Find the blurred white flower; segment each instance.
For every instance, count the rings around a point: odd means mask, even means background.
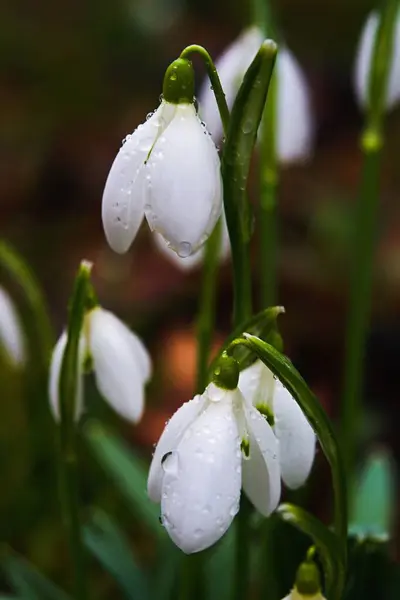
[[[202,263],[204,255],[204,247],[200,248],[197,252],[185,258],[182,258],[175,253],[166,243],[163,237],[159,234],[155,234],[154,239],[156,245],[160,252],[179,269],[183,271],[189,271],[196,268]],[[225,261],[228,257],[230,253],[230,242],[228,229],[224,212],[223,211],[221,218],[221,238],[219,260],[221,262]]]
[[[372,12],[368,17],[362,31],[358,46],[356,57],[354,73],[354,82],[356,95],[358,103],[364,108],[368,105],[369,78],[374,44],[379,22],[379,16],[377,12]],[[400,11],[398,15],[394,30],[393,49],[391,68],[389,73],[386,98],[386,109],[391,109],[400,99]]]
[[[148,483],[149,497],[155,502],[161,502],[162,522],[174,543],[186,553],[198,552],[214,544],[228,529],[239,509],[241,486],[258,511],[268,516],[277,506],[281,493],[278,441],[266,419],[242,395],[239,389],[225,390],[211,382],[203,394],[182,405],[168,423],[157,445],[150,468]]]
[[[12,299],[4,289],[0,287],[0,344],[11,362],[15,365],[22,365],[25,361],[25,346],[23,332],[20,320]]]
[[[97,386],[104,399],[123,417],[134,422],[140,421],[144,407],[144,387],[151,374],[151,362],[148,353],[140,339],[121,321],[109,311],[97,307],[86,314],[80,340],[78,370],[76,408],[76,420],[81,416],[83,409],[83,375],[85,362],[92,364]],[[68,335],[64,332],[59,339],[54,349],[50,366],[49,387],[49,394],[52,411],[56,420],[60,419],[59,398],[59,385],[61,366]]]
[[[145,216],[152,231],[160,233],[172,250],[182,257],[189,257],[202,246],[214,228],[222,210],[222,185],[220,173],[220,161],[216,147],[200,120],[192,103],[175,104],[163,100],[155,113],[126,138],[111,168],[104,190],[102,206],[102,219],[107,240],[112,249],[120,253],[127,252]]]
[[[300,66],[291,52],[283,46],[279,50],[276,62],[277,86],[277,149],[279,160],[283,163],[301,161],[308,158],[312,150],[313,132],[313,125],[308,88],[306,80]],[[215,64],[224,90],[229,108],[231,108],[246,71],[250,65],[263,41],[262,33],[258,28],[253,26],[242,33],[225,51]],[[222,126],[213,92],[207,80],[203,85],[199,98],[199,112],[217,144],[223,137]]]
[[[258,359],[254,364],[241,372],[238,386],[245,398],[270,419],[274,433],[279,442],[279,452],[281,476],[288,488],[295,489],[304,484],[311,470],[315,454],[316,437],[313,431],[297,403],[280,381],[275,378],[270,370]]]

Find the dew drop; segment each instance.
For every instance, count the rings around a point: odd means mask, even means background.
[[[204,534],[203,529],[199,528],[195,530],[194,533],[195,538],[199,538]]]
[[[163,456],[162,461],[162,467],[165,473],[172,475],[177,475],[179,471],[179,464],[178,453],[174,451],[175,452],[170,452]]]
[[[178,249],[178,256],[182,258],[186,258],[189,257],[192,252],[192,247],[190,243],[184,241],[179,244]]]
[[[243,124],[242,126],[242,130],[244,134],[248,134],[252,132],[254,125],[254,124],[252,119],[246,119]]]
[[[171,82],[172,81],[176,81],[177,79],[177,74],[174,72],[173,72],[170,77]]]

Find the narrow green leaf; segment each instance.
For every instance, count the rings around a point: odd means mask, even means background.
[[[146,578],[144,574],[141,570],[133,554],[128,540],[115,522],[104,511],[96,510],[93,515],[90,521],[84,528],[84,542],[88,549],[99,561],[103,566],[119,583],[126,596],[130,600],[146,600],[148,597],[148,587]]]
[[[1,567],[9,584],[19,596],[27,600],[70,600],[69,596],[24,559],[15,553],[7,550],[7,554],[1,558]]]
[[[221,170],[224,187],[224,206],[231,244],[234,279],[234,323],[237,324],[244,321],[251,313],[251,292],[249,246],[252,230],[252,221],[249,204],[247,198],[246,189],[252,154],[268,91],[277,51],[277,45],[271,40],[265,40],[245,75],[232,109],[225,146],[223,152]]]
[[[244,345],[249,347],[279,379],[288,390],[298,403],[316,434],[326,457],[330,465],[335,496],[335,529],[340,541],[341,563],[345,569],[347,558],[347,495],[345,473],[343,461],[337,440],[330,421],[323,408],[304,380],[287,357],[276,350],[269,344],[250,334],[245,334],[243,340],[237,339],[231,346],[232,350],[237,345]],[[339,599],[344,581],[344,571],[336,579],[336,597]]]
[[[282,339],[278,331],[277,322],[278,315],[285,313],[284,306],[275,306],[264,309],[255,315],[241,323],[227,338],[217,355],[212,362],[209,368],[209,373],[212,373],[221,355],[225,351],[235,338],[241,336],[244,332],[248,332],[259,337],[272,345],[280,351],[282,347]],[[238,347],[235,351],[235,358],[239,361],[241,370],[248,366],[247,362],[252,353],[246,346]]]
[[[300,507],[287,503],[279,506],[276,512],[279,517],[284,521],[293,525],[312,538],[314,544],[318,550],[324,568],[327,591],[327,596],[339,598],[342,597],[338,593],[338,587],[337,578],[341,579],[340,586],[342,591],[344,584],[345,570],[341,558],[341,554],[339,545],[339,541],[336,535],[312,515]]]
[[[395,501],[395,478],[392,462],[389,453],[382,449],[371,454],[367,459],[359,479],[355,492],[350,522],[350,533],[361,539],[369,538],[379,541],[387,541],[390,537]]]
[[[231,527],[218,544],[207,553],[204,564],[205,598],[208,600],[229,600],[233,597],[234,583],[234,579],[232,575],[235,569],[236,528],[237,527]]]
[[[156,567],[154,570],[154,575],[151,582],[151,593],[150,595],[152,600],[168,600],[175,599],[174,593],[176,584],[180,575],[182,568],[182,562],[185,556],[172,542],[166,535],[165,540],[159,545],[159,549],[157,555]]]
[[[89,421],[84,425],[84,435],[89,446],[100,465],[113,481],[117,488],[127,501],[135,516],[142,519],[144,523],[159,540],[164,540],[166,536],[165,530],[160,523],[159,518],[160,511],[158,506],[150,501],[147,494],[147,473],[148,469],[130,447],[129,449],[122,439],[106,430],[99,422]]]

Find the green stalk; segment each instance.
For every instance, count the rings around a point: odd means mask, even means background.
[[[221,219],[220,219],[205,246],[204,260],[203,265],[203,278],[201,290],[197,321],[197,337],[198,341],[197,362],[197,374],[196,393],[202,393],[208,384],[209,356],[215,320],[215,309],[218,265],[220,252],[221,240]]]
[[[189,55],[195,53],[199,54],[202,58],[205,64],[207,72],[216,100],[222,123],[225,136],[227,133],[230,116],[228,107],[226,101],[225,94],[222,87],[217,70],[211,57],[205,48],[199,45],[190,45],[183,50],[180,56],[180,58],[188,59]]]
[[[75,415],[78,380],[79,342],[84,323],[84,317],[89,305],[94,301],[90,281],[91,264],[83,261],[80,266],[75,282],[74,290],[72,295],[67,333],[68,337],[61,368],[59,387],[60,407],[60,428],[61,490],[69,541],[70,557],[74,572],[74,599],[79,600],[86,600],[87,596],[85,568],[85,561],[79,512],[78,456]]]
[[[33,343],[43,369],[47,371],[50,358],[54,342],[54,334],[47,310],[46,303],[39,284],[31,270],[19,254],[7,244],[1,241],[0,244],[0,264],[9,274],[10,278],[16,282],[21,289],[29,312],[29,325],[35,327],[35,333]]]
[[[373,275],[373,259],[377,234],[380,166],[383,143],[383,123],[388,77],[392,55],[394,31],[398,8],[398,0],[386,0],[382,6],[380,21],[375,41],[369,84],[369,100],[365,127],[361,140],[361,146],[364,157],[360,187],[354,227],[353,263],[350,284],[350,300],[346,338],[344,385],[341,410],[342,436],[346,460],[347,474],[350,479],[353,475],[355,467],[359,428],[362,417],[362,391],[365,347],[370,319]]]

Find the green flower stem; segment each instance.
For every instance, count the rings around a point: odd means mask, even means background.
[[[199,308],[197,320],[197,337],[198,341],[197,362],[197,375],[196,392],[202,394],[208,383],[209,356],[215,320],[215,312],[216,294],[218,265],[220,252],[221,238],[221,220],[219,220],[213,232],[205,246],[203,269],[203,279],[200,296]]]
[[[87,596],[84,552],[83,548],[79,509],[78,459],[75,415],[78,379],[79,344],[82,329],[84,325],[84,317],[88,307],[92,305],[93,298],[92,287],[90,282],[91,264],[83,261],[80,266],[76,279],[71,301],[67,333],[68,337],[62,362],[59,386],[60,407],[61,485],[62,498],[68,532],[71,560],[74,570],[75,594],[76,600],[86,600]]]
[[[205,253],[203,267],[203,280],[200,301],[197,328],[198,336],[197,367],[197,378],[196,387],[197,393],[202,393],[208,382],[208,362],[215,317],[216,280],[218,269],[221,239],[221,223],[220,220],[205,246]],[[180,58],[187,59],[193,53],[198,53],[204,61],[211,84],[215,96],[225,136],[227,133],[230,115],[217,70],[210,55],[204,47],[197,45],[192,45],[185,48],[182,52]]]
[[[260,194],[259,217],[260,245],[260,294],[262,307],[273,305],[276,299],[277,271],[277,203],[276,197],[278,182],[278,168],[276,150],[276,126],[277,82],[277,73],[275,72],[272,78],[267,101],[261,124],[260,157]]]
[[[204,61],[211,84],[216,100],[222,123],[225,136],[227,133],[230,116],[229,110],[217,70],[211,57],[205,48],[199,45],[190,45],[183,50],[180,57],[187,59],[191,54],[196,53],[200,55]]]
[[[31,270],[19,254],[12,247],[0,240],[0,264],[8,273],[11,279],[15,281],[21,289],[28,308],[29,326],[34,328],[34,335],[32,335],[32,343],[39,358],[43,370],[47,371],[52,350],[54,343],[54,334],[47,310],[46,303],[39,284]]]
[[[383,121],[388,77],[391,61],[394,31],[399,4],[397,0],[386,0],[382,8],[380,22],[376,36],[369,85],[369,101],[365,128],[360,141],[364,158],[354,229],[353,261],[350,282],[350,301],[346,338],[344,386],[341,410],[342,436],[346,460],[347,474],[350,479],[354,473],[358,440],[360,428],[362,403],[361,399],[364,370],[364,361],[365,347],[370,319],[373,275],[373,259],[377,234],[380,166],[383,143]]]

